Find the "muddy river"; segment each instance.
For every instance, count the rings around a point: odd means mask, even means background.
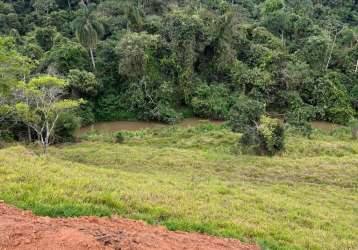
[[[83,127],[79,129],[78,134],[83,134],[92,130],[96,130],[102,132],[113,132],[121,130],[134,131],[150,128],[166,127],[171,125],[169,125],[157,122],[135,121],[115,121],[113,122],[99,122],[89,126]],[[184,127],[195,127],[201,125],[205,120],[198,118],[187,118],[177,125]],[[318,121],[314,121],[316,122],[312,122],[312,127],[326,130],[330,130],[336,128],[342,127],[341,125],[333,124],[333,123]],[[223,121],[208,121],[212,124],[216,125],[220,125],[224,123]]]
[[[78,134],[82,134],[92,130],[95,130],[103,132],[113,132],[121,130],[134,131],[150,128],[167,127],[172,125],[170,125],[157,122],[135,121],[116,121],[112,122],[99,122],[92,125],[80,128]],[[198,118],[187,118],[177,125],[184,127],[194,127],[198,126],[204,122],[208,122],[207,120],[203,120]],[[215,125],[220,125],[224,123],[223,121],[208,121]]]

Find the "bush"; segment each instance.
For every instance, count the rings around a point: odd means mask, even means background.
[[[115,133],[115,139],[116,143],[123,143],[124,141],[124,135],[122,131],[119,131]]]
[[[137,118],[140,120],[152,120],[162,122],[168,124],[174,124],[180,122],[183,118],[182,114],[177,112],[172,108],[171,108],[169,104],[160,103],[152,107],[148,106],[143,108],[142,110],[138,111]]]
[[[265,116],[263,116],[260,121],[260,125],[258,129],[260,140],[261,150],[265,153],[270,154],[268,155],[273,155],[283,150],[284,146],[284,128],[282,123],[280,120],[272,118]]]
[[[311,134],[312,130],[311,122],[314,116],[314,110],[312,106],[307,105],[302,107],[298,107],[290,111],[285,114],[285,122],[286,122],[291,126],[292,126],[299,132],[306,136],[308,136]]]
[[[240,96],[237,101],[233,106],[230,111],[229,118],[229,124],[234,132],[242,132],[247,131],[248,128],[252,128],[256,126],[259,122],[261,117],[265,112],[265,104],[255,100],[249,98],[245,96]]]
[[[250,127],[246,128],[243,135],[240,140],[244,152],[254,153],[261,155],[268,155],[272,156],[284,149],[284,137],[285,133],[283,125],[280,120],[272,118],[266,116],[262,116],[260,120],[260,124],[258,126]]]
[[[126,102],[132,111],[136,113],[137,120],[150,120],[159,121],[164,123],[173,124],[179,122],[183,118],[181,114],[174,109],[172,104],[174,94],[172,86],[166,82],[162,82],[160,83],[146,79],[141,80],[143,81],[136,82],[132,82],[130,88],[127,90],[126,95],[127,97]]]
[[[182,114],[177,112],[169,106],[163,104],[159,104],[158,107],[158,114],[157,120],[163,122],[167,124],[174,124],[180,122],[183,118]]]
[[[194,114],[202,118],[212,119],[219,120],[224,120],[228,118],[229,110],[232,103],[232,97],[231,97],[228,89],[223,85],[200,85],[195,91],[194,96],[191,102],[191,105],[193,109]]]
[[[326,110],[326,114],[328,121],[335,123],[346,125],[349,121],[351,117],[355,115],[355,111],[353,109],[350,105],[344,105],[346,106],[341,106],[331,107],[327,109]]]
[[[60,142],[60,143],[64,142],[73,141],[75,137],[75,133],[76,131],[80,126],[80,118],[79,118],[72,112],[63,112],[65,113],[61,113],[56,124],[55,131],[55,142]]]
[[[89,102],[84,103],[86,104],[79,105],[81,106],[75,111],[76,115],[80,118],[81,124],[81,126],[85,126],[90,125],[95,123],[96,121],[95,115],[93,109],[93,103]]]
[[[95,109],[96,120],[101,121],[109,121],[128,120],[135,119],[136,115],[132,112],[126,103],[125,98],[124,100],[123,96],[118,96],[114,94],[108,94],[100,97],[96,104]]]
[[[314,89],[313,93],[313,97],[316,101],[316,106],[324,111],[323,116],[319,118],[332,122],[342,124],[347,124],[351,117],[355,115],[355,111],[352,107],[350,99],[348,92],[346,88],[341,82],[340,75],[335,73],[330,73],[319,79]]]

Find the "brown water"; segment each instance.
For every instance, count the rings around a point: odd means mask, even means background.
[[[337,128],[341,128],[345,126],[337,124],[336,124],[328,122],[322,121],[315,121],[313,122],[312,123],[312,127],[317,129],[328,130],[336,129]]]
[[[92,130],[95,130],[103,132],[113,132],[121,130],[134,131],[150,128],[157,128],[171,126],[169,125],[157,122],[134,121],[115,121],[113,122],[99,122],[89,126],[83,127],[79,129],[78,134],[83,134]],[[187,118],[177,125],[184,127],[196,127],[205,122],[209,122],[215,125],[220,125],[224,123],[223,121],[210,121],[204,120],[197,118]]]
[[[168,127],[169,125],[157,122],[133,121],[116,121],[112,122],[99,122],[92,125],[80,128],[78,132],[79,135],[83,134],[92,130],[96,130],[102,132],[113,132],[121,130],[134,131],[150,128]],[[209,122],[214,125],[220,125],[224,123],[223,121],[209,121],[198,118],[187,118],[177,125],[184,127],[196,127],[205,122]],[[344,127],[340,125],[327,122],[321,121],[316,121],[312,123],[313,128],[321,129],[326,130],[331,130],[337,128]]]

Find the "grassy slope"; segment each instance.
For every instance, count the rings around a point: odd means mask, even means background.
[[[331,135],[316,132],[312,139],[289,136],[286,152],[281,156],[271,158],[239,155],[235,153],[235,145],[238,135],[222,129],[204,126],[196,129],[162,129],[128,133],[126,143],[121,145],[110,143],[110,136],[89,135],[84,142],[57,148],[53,147],[48,158],[38,157],[22,146],[16,146],[0,150],[0,198],[19,207],[32,209],[37,214],[56,216],[94,215],[106,215],[117,213],[127,217],[146,220],[151,223],[161,223],[172,229],[205,232],[211,234],[233,237],[246,241],[257,242],[262,246],[272,249],[355,249],[358,243],[358,142],[351,142],[344,131],[339,134]]]

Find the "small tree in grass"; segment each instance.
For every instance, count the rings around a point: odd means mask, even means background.
[[[42,146],[44,154],[47,154],[47,150],[53,136],[55,127],[61,113],[68,110],[73,109],[79,106],[80,101],[66,99],[62,99],[66,83],[64,80],[50,76],[42,76],[31,80],[28,84],[22,83],[14,93],[14,95],[17,101],[15,108],[16,114],[21,120],[35,131]]]
[[[274,155],[284,149],[284,129],[281,121],[277,119],[271,118],[264,115],[265,109],[265,105],[262,103],[244,96],[241,96],[231,110],[230,115],[230,124],[234,132],[241,132],[243,134],[239,141],[242,146],[243,151],[246,152],[262,155]]]
[[[246,96],[242,95],[238,99],[232,107],[230,111],[229,118],[229,123],[231,127],[234,132],[243,132],[258,125],[261,117],[265,112],[265,104],[256,100],[250,98]]]

